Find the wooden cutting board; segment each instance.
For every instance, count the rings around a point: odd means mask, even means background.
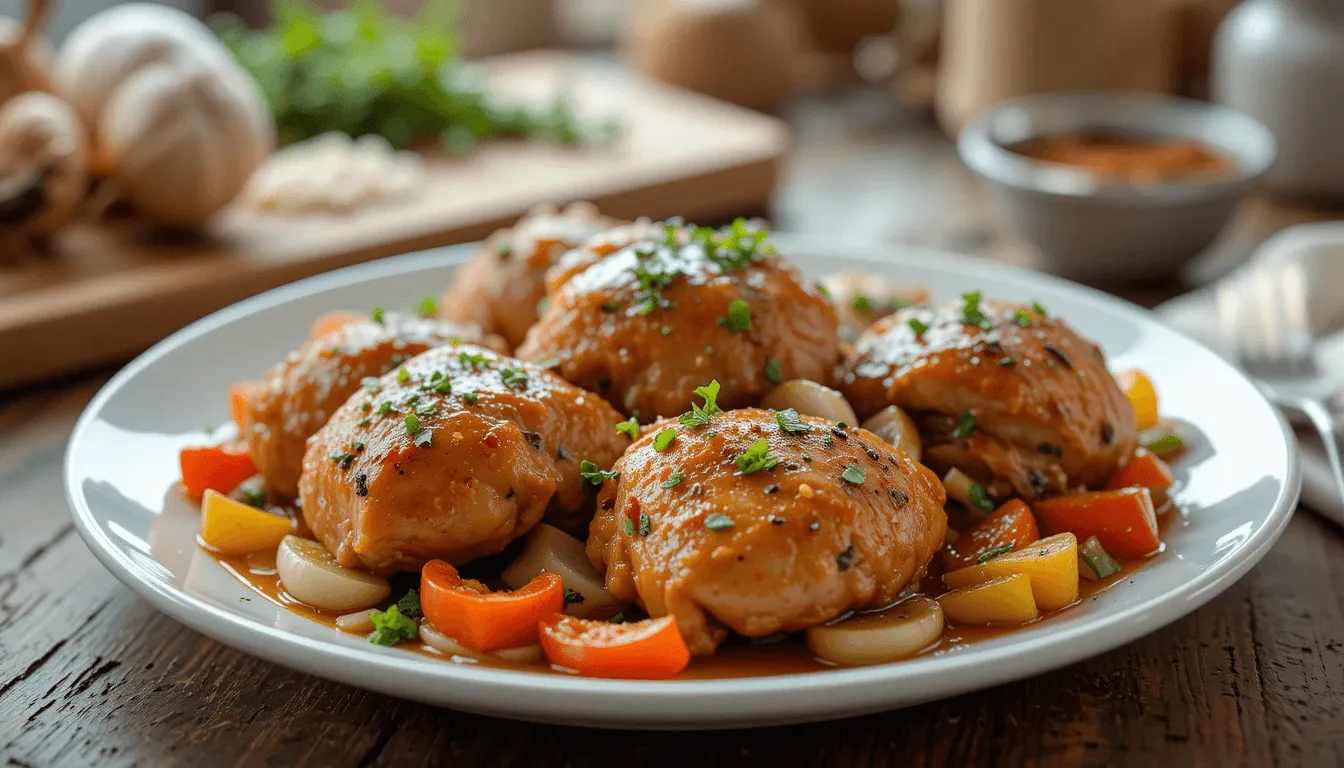
[[[650,82],[610,63],[539,50],[488,61],[493,86],[518,98],[544,100],[567,88],[581,116],[619,118],[622,137],[611,147],[586,151],[504,140],[485,145],[467,159],[429,157],[429,180],[418,197],[349,214],[260,215],[241,211],[226,211],[201,237],[167,236],[133,223],[72,227],[57,239],[50,260],[0,272],[0,389],[77,369],[126,359],[191,321],[263,290],[332,269],[410,251],[480,239],[542,202],[594,201],[603,212],[620,218],[684,216],[689,220],[709,220],[764,207],[775,184],[789,134],[778,119]]]

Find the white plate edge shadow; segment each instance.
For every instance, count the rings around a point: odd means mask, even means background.
[[[135,564],[98,524],[80,489],[72,458],[77,444],[100,409],[127,380],[162,356],[206,332],[259,309],[377,275],[459,265],[472,248],[470,244],[400,256],[351,267],[288,284],[220,310],[172,334],[125,366],[94,396],[72,430],[63,472],[67,499],[78,532],[103,566],[157,609],[212,638],[266,660],[307,673],[370,690],[484,714],[536,721],[603,727],[678,729],[745,727],[822,720],[896,708],[1014,681],[1072,664],[1129,643],[1190,613],[1237,581],[1261,559],[1287,526],[1301,489],[1300,462],[1289,425],[1266,401],[1263,406],[1276,416],[1290,457],[1284,482],[1262,524],[1239,547],[1239,557],[1223,559],[1163,596],[1110,614],[1087,625],[1062,630],[1037,643],[1024,643],[968,655],[953,654],[858,669],[763,677],[665,682],[597,680],[450,665],[387,649],[352,649],[333,644],[315,644],[227,611],[159,581],[142,578]],[[1091,288],[979,258],[905,246],[848,243],[780,234],[775,239],[785,251],[843,254],[846,259],[890,266],[892,259],[877,254],[899,252],[903,258],[938,258],[940,270],[985,278],[1022,275],[1092,297],[1181,337],[1145,310]],[[445,691],[418,690],[428,676],[451,684]]]

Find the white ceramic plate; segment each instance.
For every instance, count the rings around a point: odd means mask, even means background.
[[[927,285],[940,300],[977,288],[990,296],[1041,303],[1103,346],[1114,369],[1138,367],[1154,377],[1165,414],[1189,422],[1202,436],[1180,468],[1184,516],[1166,530],[1167,550],[1158,559],[1086,603],[1023,630],[948,652],[877,667],[751,678],[650,682],[601,680],[474,667],[375,646],[292,614],[253,594],[196,547],[197,513],[175,493],[178,448],[206,440],[205,425],[227,422],[227,387],[236,380],[255,376],[301,342],[312,319],[326,309],[405,305],[444,286],[473,248],[446,249],[376,262],[286,286],[223,310],[173,335],[125,367],[94,399],[74,429],[67,455],[66,486],[77,527],[92,551],[113,574],[156,607],[208,636],[270,661],[330,679],[402,697],[482,713],[529,720],[618,727],[709,728],[786,723],[846,716],[915,704],[1055,669],[1119,646],[1184,616],[1231,585],[1263,556],[1290,518],[1301,485],[1292,437],[1281,417],[1240,374],[1208,350],[1161,325],[1148,313],[1109,296],[1056,279],[962,256],[901,250],[883,252],[778,237],[779,247],[812,275],[848,268]]]

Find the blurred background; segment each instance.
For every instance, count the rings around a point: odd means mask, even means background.
[[[20,364],[0,374],[0,389],[124,359],[198,316],[275,285],[361,261],[482,238],[540,203],[590,200],[615,218],[682,216],[708,224],[761,215],[776,229],[823,236],[832,242],[916,246],[978,254],[1086,281],[1150,305],[1214,281],[1253,257],[1260,245],[1285,227],[1344,218],[1344,7],[1335,0],[430,0],[233,0],[115,3],[108,0],[0,0],[0,157],[0,348]],[[1315,253],[1343,254],[1340,231],[1325,224]]]

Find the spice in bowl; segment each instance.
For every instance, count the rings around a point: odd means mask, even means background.
[[[1135,138],[1113,133],[1091,132],[1076,132],[1040,137],[1016,144],[1010,148],[1015,153],[1035,160],[1076,166],[1108,181],[1130,183],[1147,183],[1194,179],[1203,180],[1231,177],[1237,172],[1237,165],[1228,157],[1192,140]]]

